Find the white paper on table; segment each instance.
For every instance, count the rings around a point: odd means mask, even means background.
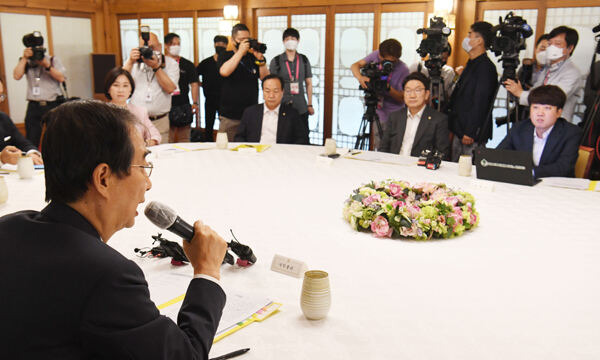
[[[417,159],[412,157],[406,157],[395,154],[386,153],[380,152],[370,152],[362,151],[358,153],[355,152],[344,156],[345,158],[366,161],[389,164],[401,165],[408,166],[412,166],[417,164]]]
[[[588,179],[575,178],[559,177],[548,177],[546,178],[542,178],[541,185],[548,186],[581,190],[588,190],[590,186],[590,180]]]

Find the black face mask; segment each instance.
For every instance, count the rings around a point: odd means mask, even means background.
[[[220,54],[226,51],[226,47],[220,46],[215,46],[215,50],[216,54]]]

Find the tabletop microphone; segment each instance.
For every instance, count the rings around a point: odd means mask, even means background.
[[[159,228],[169,230],[189,242],[190,242],[194,235],[194,230],[193,226],[181,219],[173,209],[166,205],[156,201],[151,201],[146,207],[144,211],[145,216],[155,225]]]

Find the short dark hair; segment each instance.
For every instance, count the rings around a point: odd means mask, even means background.
[[[42,143],[42,152],[45,168],[46,201],[55,201],[65,203],[72,203],[82,198],[88,190],[94,169],[101,163],[106,163],[117,176],[123,176],[128,174],[134,154],[134,149],[130,136],[131,131],[134,131],[134,115],[126,109],[95,100],[80,100],[64,103],[46,114],[44,118],[48,125]]]
[[[531,90],[528,96],[528,101],[529,105],[538,104],[549,105],[556,106],[558,110],[563,108],[566,101],[566,96],[564,92],[560,87],[553,85],[544,85],[538,87]]]
[[[407,75],[403,81],[402,86],[403,90],[405,86],[408,81],[415,80],[420,81],[424,86],[426,90],[430,90],[430,81],[429,77],[420,72],[414,72]]]
[[[116,81],[117,77],[121,75],[125,75],[129,81],[131,86],[131,92],[129,96],[130,99],[135,89],[135,84],[134,80],[131,75],[128,71],[120,67],[115,67],[107,73],[105,79],[104,94],[108,100],[112,100],[109,91],[112,84]]]
[[[396,58],[400,58],[402,54],[402,45],[398,40],[394,39],[387,39],[380,43],[378,48],[379,54],[383,57],[390,55]]]
[[[540,35],[536,41],[536,47],[542,42],[540,41],[546,40],[550,40],[550,38],[549,34],[542,34],[541,37]]]
[[[226,44],[228,44],[228,38],[226,36],[220,35],[216,35],[213,40],[213,43],[222,42]]]
[[[246,31],[250,32],[249,28],[244,24],[242,23],[238,23],[232,27],[232,33],[231,31],[232,36],[235,36],[236,33],[240,31]]]
[[[262,79],[261,88],[264,89],[264,85],[266,81],[272,79],[277,79],[280,83],[282,91],[284,88],[284,80],[279,76],[275,74],[269,74]]]
[[[578,33],[575,29],[565,26],[560,26],[553,29],[549,34],[550,39],[555,37],[561,34],[565,34],[565,38],[567,46],[573,46],[573,50],[570,55],[572,55],[578,42],[579,37]]]
[[[164,42],[165,44],[169,44],[174,40],[172,39],[176,38],[180,39],[179,35],[175,33],[168,33],[164,38]]]
[[[286,37],[291,36],[297,38],[295,39],[300,39],[300,35],[298,30],[290,27],[291,28],[288,28],[284,31],[282,36],[282,40],[285,40]]]
[[[490,46],[494,35],[492,31],[493,26],[489,23],[484,21],[479,21],[471,25],[471,31],[478,33],[484,40],[484,45],[487,50]]]

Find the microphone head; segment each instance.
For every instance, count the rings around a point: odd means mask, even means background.
[[[177,215],[175,211],[166,205],[156,201],[151,201],[146,207],[144,211],[145,216],[150,220],[153,224],[162,229],[166,229],[170,227],[177,219]]]

